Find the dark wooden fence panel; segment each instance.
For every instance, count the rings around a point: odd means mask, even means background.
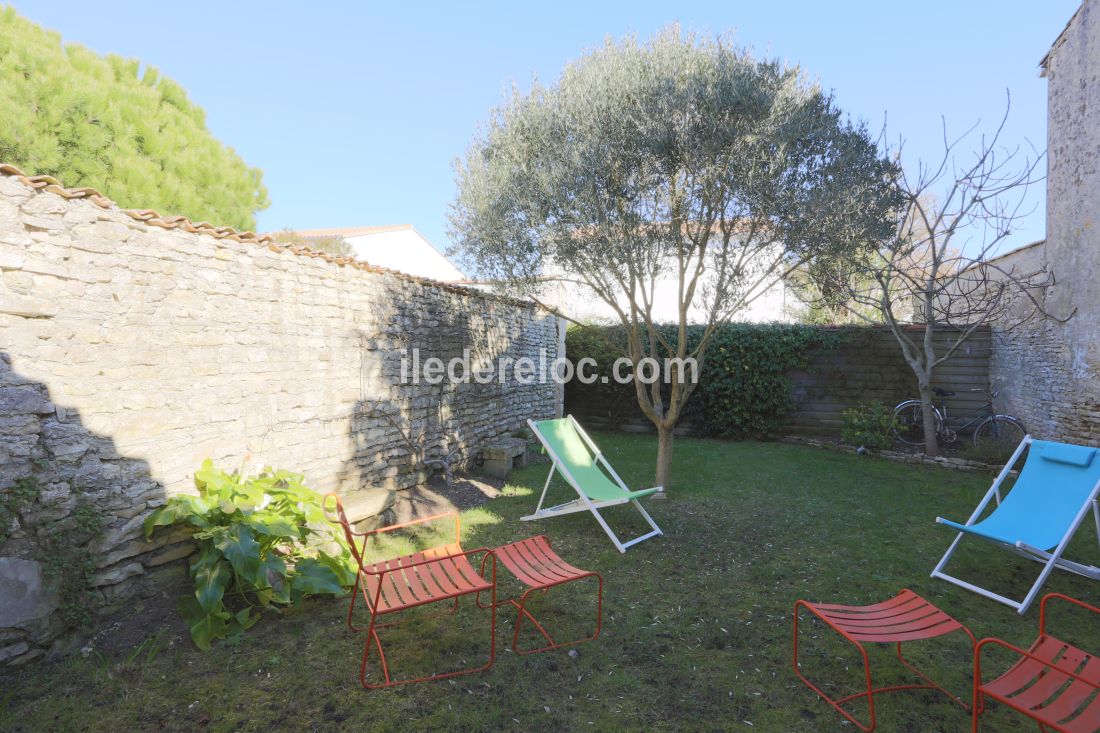
[[[903,358],[892,334],[885,328],[864,328],[832,352],[824,351],[811,353],[807,369],[790,372],[796,408],[786,421],[784,433],[817,436],[838,436],[840,431],[843,411],[862,402],[881,401],[890,405],[918,396],[915,377]],[[952,424],[961,423],[983,409],[988,399],[991,336],[987,328],[973,335],[949,360],[937,369],[937,386],[958,394],[945,400]],[[616,428],[631,431],[648,431],[653,427],[638,410],[632,389],[623,390],[620,400],[607,395],[579,394],[573,385],[566,385],[565,410],[592,428]],[[937,352],[942,353],[955,338],[955,333],[942,331],[936,335]],[[679,432],[690,433],[693,425],[687,420]],[[918,330],[913,336],[921,338]]]

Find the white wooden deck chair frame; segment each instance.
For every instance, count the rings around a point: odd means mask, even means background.
[[[1100,508],[1097,501],[1100,496],[1100,481],[1098,481],[1059,543],[1051,553],[1019,541],[1012,544],[997,541],[988,537],[979,538],[1005,548],[1021,556],[1039,563],[1044,567],[1022,601],[1017,601],[960,579],[943,571],[966,533],[959,532],[930,576],[943,580],[1014,608],[1020,615],[1024,614],[1035,599],[1052,571],[1057,567],[1096,580],[1100,580],[1100,568],[1075,562],[1064,558],[1063,553],[1080,527],[1091,508],[1096,524],[1098,536],[1100,536]],[[965,524],[969,526],[974,524],[993,499],[999,506],[1002,499],[1001,486],[1024,451],[1032,445],[1033,437],[1026,435],[995,479],[992,485]],[[937,517],[937,523],[943,523],[942,518]]]
[[[624,493],[623,498],[595,501],[591,500],[539,430],[535,421],[529,419],[527,424],[543,445],[551,459],[552,464],[534,513],[520,518],[523,522],[585,511],[591,512],[597,521],[620,552],[625,553],[627,548],[663,533],[650,515],[637,499],[630,498],[630,490],[604,457],[600,449],[570,414],[566,418],[577,432],[596,460],[607,472],[613,481]],[[623,543],[601,515],[598,509],[631,503],[653,530]],[[547,492],[555,471],[560,472],[564,479],[578,494],[578,499],[550,507],[543,507]],[[655,487],[658,492],[663,492],[663,487]]]

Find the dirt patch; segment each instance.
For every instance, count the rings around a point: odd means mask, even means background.
[[[479,507],[500,494],[506,481],[498,479],[456,476],[449,487],[441,476],[434,476],[427,485],[419,486],[398,492],[394,507],[396,518],[394,523],[402,523],[418,518],[454,511],[463,511]]]
[[[161,650],[185,642],[190,644],[190,633],[175,607],[178,599],[193,592],[193,584],[181,571],[180,578],[167,583],[159,583],[154,592],[147,596],[132,599],[124,609],[112,614],[102,621],[100,628],[82,645],[77,653],[87,655],[95,652],[109,659],[121,659],[128,656],[145,642],[147,647],[157,646]]]
[[[935,465],[956,470],[997,473],[1003,465],[1003,458],[997,463],[988,463],[961,457],[968,452],[955,446],[945,446],[942,451],[942,455],[933,458],[921,452],[917,448],[908,446],[892,450],[867,450],[861,446],[857,448],[834,437],[820,439],[798,435],[780,437],[779,442],[808,446],[852,454],[871,455],[896,462],[916,464]]]

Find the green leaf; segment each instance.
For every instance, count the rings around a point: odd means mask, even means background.
[[[150,538],[156,527],[176,524],[182,522],[199,529],[205,529],[211,526],[205,515],[209,510],[209,505],[199,497],[185,494],[173,497],[163,506],[154,511],[144,520],[143,525],[146,539]]]
[[[144,520],[143,525],[146,540],[150,539],[156,527],[175,524],[179,517],[179,511],[178,506],[174,501],[170,501],[154,511]]]
[[[272,512],[264,512],[255,513],[244,520],[259,534],[296,540],[300,539],[301,531],[299,527],[286,518]]]
[[[198,529],[208,529],[211,525],[206,516],[210,510],[210,505],[200,497],[189,495],[181,495],[172,499],[179,509],[180,517],[188,524]]]
[[[247,524],[235,524],[221,537],[214,540],[215,545],[232,565],[237,574],[254,584],[262,587],[259,578],[260,559],[259,554],[260,547],[254,537],[252,529]]]
[[[291,585],[294,591],[299,592],[305,595],[317,594],[344,595],[345,587],[333,569],[327,565],[310,558],[306,558],[299,561],[295,568],[295,572],[291,579]]]
[[[196,598],[189,596],[181,599],[178,604],[178,610],[188,626],[193,640],[197,647],[204,651],[209,650],[213,640],[223,638],[226,634],[228,629],[226,621],[230,614],[223,612],[209,612],[202,608]]]
[[[342,587],[349,588],[354,584],[356,573],[358,569],[357,564],[345,546],[341,555],[335,556],[320,550],[317,555],[317,561],[328,567],[336,574]]]
[[[194,476],[196,487],[199,491],[200,495],[217,497],[227,492],[232,486],[233,482],[230,476],[215,468],[210,459],[206,459],[199,470],[195,472]]]
[[[245,514],[249,514],[259,509],[269,500],[264,487],[256,482],[252,482],[235,487],[231,497],[222,504],[228,504],[229,508],[222,510],[231,513],[235,510],[240,511]]]
[[[234,621],[244,629],[250,628],[260,620],[260,614],[254,612],[249,606],[237,612],[234,616]]]
[[[291,587],[287,581],[288,570],[285,562],[279,557],[275,555],[269,555],[263,562],[260,571],[262,579],[262,587],[269,589],[271,594],[271,600],[278,603],[287,604],[291,602]]]
[[[266,581],[265,587],[274,587],[283,582],[288,574],[287,565],[283,558],[278,555],[270,554],[264,558],[261,564],[261,571]]]
[[[215,564],[223,561],[223,556],[211,541],[203,541],[199,543],[199,553],[192,558],[190,566],[192,578],[200,569],[210,567]]]
[[[232,573],[229,564],[223,560],[210,564],[204,564],[192,572],[196,584],[195,597],[204,611],[213,612],[221,607],[225,589],[232,577]]]

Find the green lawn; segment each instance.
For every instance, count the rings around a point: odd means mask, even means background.
[[[852,731],[791,673],[791,605],[798,598],[860,603],[886,598],[905,586],[928,597],[981,636],[994,635],[1019,644],[1031,641],[1037,625],[1037,606],[1023,619],[1006,607],[927,577],[952,535],[932,522],[937,514],[965,520],[991,477],[780,444],[681,439],[676,448],[673,488],[666,499],[647,502],[666,534],[618,554],[591,517],[583,513],[530,525],[517,519],[533,509],[547,466],[531,466],[515,473],[505,495],[463,516],[465,547],[493,546],[543,531],[564,558],[605,577],[604,631],[599,640],[578,647],[575,658],[562,650],[522,658],[506,650],[512,631],[512,614],[504,612],[497,631],[498,661],[488,673],[382,691],[364,691],[356,680],[362,641],[343,626],[346,600],[316,601],[279,617],[269,615],[240,642],[201,653],[191,646],[175,617],[165,620],[161,638],[177,641],[158,653],[99,655],[37,665],[0,680],[0,731],[537,730],[680,730]],[[393,672],[428,672],[435,660],[476,663],[483,648],[482,617],[467,603],[455,618],[413,619],[385,634]],[[968,731],[969,716],[935,693],[921,691],[880,697],[881,731]],[[1021,596],[1039,566],[973,542],[951,568],[962,576],[989,583],[1009,595]],[[852,692],[859,679],[854,654],[810,624],[804,642],[806,672]],[[656,445],[652,437],[603,434],[595,437],[629,485],[643,488],[651,477]],[[912,655],[959,692],[968,691],[970,656],[961,635],[914,645]],[[581,633],[591,611],[591,597],[579,590],[542,596],[536,609],[548,623]],[[1047,587],[1096,602],[1096,587],[1084,579],[1058,571]],[[1033,730],[1003,709],[987,714],[985,731]],[[903,677],[886,650],[874,654],[882,683]],[[623,533],[642,528],[628,507],[606,512]],[[1076,554],[1094,559],[1097,543],[1091,526],[1075,544]],[[1056,614],[1053,620],[1083,633],[1089,620]]]

